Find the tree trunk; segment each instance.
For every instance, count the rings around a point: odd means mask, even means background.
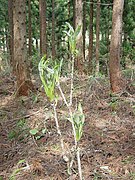
[[[70,0],[68,2],[68,18],[70,21],[71,12],[70,7],[71,3],[70,5]],[[68,51],[69,53],[70,48],[69,47],[69,41],[68,43]],[[68,60],[70,58],[70,54],[68,53]],[[69,62],[68,64],[70,64]]]
[[[55,45],[55,0],[52,0],[52,57],[54,60],[56,56]]]
[[[96,23],[96,64],[95,75],[98,75],[99,71],[99,44],[100,38],[99,40],[100,32],[100,0],[97,0],[97,8]]]
[[[13,65],[14,60],[13,62],[14,55],[12,54],[14,54],[14,50],[13,45],[14,47],[13,38],[14,40],[13,34],[14,36],[13,29],[13,0],[8,0],[8,14],[9,20],[8,18],[9,22],[9,46],[10,60],[10,64],[12,67],[16,67]],[[15,69],[13,69],[13,72],[15,72]]]
[[[33,87],[31,80],[30,75],[28,68],[27,61],[27,56],[26,37],[26,1],[24,0],[14,0],[13,13],[14,32],[14,61],[16,73],[17,83],[17,90],[16,95],[19,96],[23,96],[21,95],[27,96],[29,92],[30,88],[32,91]]]
[[[75,31],[75,27],[76,15],[75,2],[77,0],[73,0],[73,27]]]
[[[90,18],[89,33],[89,73],[92,74],[93,67],[92,63],[93,55],[93,0],[89,1],[91,2],[90,7]]]
[[[121,91],[122,89],[122,83],[120,67],[120,49],[121,45],[122,27],[122,16],[123,10],[124,0],[114,0],[113,5],[112,25],[111,41],[110,48],[110,59],[109,63],[110,79],[111,88],[112,92],[117,93]]]
[[[84,57],[83,54],[83,43],[82,28],[83,21],[82,19],[83,15],[82,0],[75,0],[75,12],[76,16],[75,21],[75,28],[78,28],[76,27],[81,26],[81,28],[80,32],[78,36],[77,43],[76,47],[79,53],[78,54],[76,58],[76,60],[77,68],[80,74],[82,74],[84,69],[83,68]]]
[[[108,24],[107,31],[107,43],[108,55],[109,55],[110,42],[109,38],[110,34],[110,23],[109,25],[110,19],[110,6],[108,6],[108,15],[107,19],[108,17],[107,24]]]
[[[33,55],[32,54],[32,33],[31,20],[31,0],[28,0],[28,33],[29,43],[28,47],[29,47],[28,53],[29,51],[29,56]]]
[[[46,27],[46,0],[39,0],[39,4],[40,18],[40,53],[42,57],[45,53],[47,56],[47,42]]]
[[[83,0],[83,49],[84,61],[85,59],[85,43],[86,45],[85,41],[86,27],[86,0]]]

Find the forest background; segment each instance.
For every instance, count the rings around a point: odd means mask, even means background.
[[[61,0],[26,0],[0,0],[0,86],[0,91],[1,105],[0,109],[1,151],[1,169],[0,178],[3,179],[52,179],[84,179],[106,179],[111,178],[116,179],[135,179],[134,165],[135,139],[134,123],[135,109],[135,18],[134,14],[135,8],[135,0],[126,1],[122,0],[71,0],[67,1]],[[54,91],[50,88],[55,84],[56,88]],[[41,73],[41,69],[48,73]],[[65,95],[63,99],[62,88]],[[47,80],[47,88],[44,81]]]

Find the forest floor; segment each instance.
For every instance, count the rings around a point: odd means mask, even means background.
[[[68,175],[66,162],[63,160],[60,145],[60,141],[57,132],[53,115],[53,110],[44,93],[40,88],[41,84],[37,77],[33,82],[38,89],[41,90],[35,93],[31,93],[29,97],[21,97],[16,99],[14,95],[15,86],[14,81],[10,76],[1,76],[0,81],[0,180],[52,180],[79,180],[78,176],[77,163],[75,158],[72,170],[72,175]],[[85,116],[85,123],[82,137],[79,144],[81,151],[81,163],[83,176],[85,180],[135,180],[135,86],[134,88],[135,82],[128,82],[127,87],[122,93],[115,96],[110,97],[109,85],[108,81],[103,78],[92,78],[77,76],[75,78],[75,88],[73,102],[75,106],[77,102],[81,102]],[[68,152],[71,149],[74,143],[71,124],[67,119],[67,111],[61,98],[58,103],[57,110],[63,137]],[[69,86],[69,80],[63,77],[62,87],[68,98]],[[34,136],[30,134],[30,130],[34,128],[38,129],[38,133]]]

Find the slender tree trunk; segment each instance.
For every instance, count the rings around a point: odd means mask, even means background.
[[[42,23],[43,25],[42,20],[42,0],[39,0],[39,9],[40,23],[40,54],[42,57],[42,40],[43,42],[42,37]]]
[[[70,6],[70,0],[68,2],[68,19],[70,20],[71,13]],[[68,54],[68,60],[70,57],[69,52]],[[68,43],[68,52],[69,50],[69,41]]]
[[[86,42],[85,41],[86,27],[86,0],[83,0],[83,49],[84,61],[85,59],[85,48]]]
[[[108,15],[107,19],[108,17],[107,25],[108,23],[107,32],[107,45],[108,53],[109,55],[110,42],[109,38],[110,34],[110,23],[109,25],[110,19],[110,6],[108,6]]]
[[[39,0],[39,7],[40,21],[40,53],[42,57],[45,53],[47,56],[47,42],[46,27],[46,0]]]
[[[52,57],[54,60],[56,56],[55,45],[55,0],[52,0]]]
[[[82,0],[75,0],[75,11],[76,15],[75,22],[75,27],[78,28],[76,27],[81,26],[81,28],[80,32],[78,36],[77,43],[77,47],[76,47],[79,52],[76,58],[77,64],[77,68],[80,74],[82,74],[84,69],[83,68],[84,57],[83,52],[83,42],[82,29],[83,19],[82,21],[83,15]]]
[[[19,96],[23,95],[27,96],[29,92],[30,88],[32,91],[33,86],[31,80],[29,71],[27,63],[27,56],[26,37],[26,1],[24,0],[14,0],[13,13],[14,32],[14,63],[16,72],[17,84],[17,91],[16,95]]]
[[[109,64],[110,76],[110,80],[111,88],[112,92],[116,93],[121,91],[122,89],[122,81],[120,67],[120,49],[121,45],[122,27],[122,17],[124,2],[124,0],[114,0],[113,4],[113,8],[112,25],[111,41],[110,48],[110,59]]]
[[[75,23],[76,19],[76,14],[75,1],[77,0],[73,0],[73,27],[75,31],[75,25],[76,27]]]
[[[92,74],[93,67],[92,63],[93,55],[93,0],[90,0],[91,4],[90,5],[90,18],[89,33],[89,73]]]
[[[100,38],[99,40],[100,32],[100,0],[97,0],[97,9],[96,24],[96,64],[95,75],[98,75],[99,71],[99,47],[100,43],[99,45]]]
[[[31,0],[28,0],[28,33],[29,43],[28,47],[29,47],[28,53],[29,51],[29,56],[33,55],[32,54],[32,32],[31,19]]]
[[[14,47],[13,49],[14,45],[14,41],[13,43],[14,36],[13,38],[14,35],[13,30],[13,0],[8,0],[8,14],[9,20],[8,18],[9,22],[9,45],[10,59],[10,63],[12,67],[15,67],[13,63],[14,62],[13,57],[14,59]],[[13,69],[13,72],[15,72],[15,69]]]

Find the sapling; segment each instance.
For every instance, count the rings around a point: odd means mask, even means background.
[[[85,117],[83,113],[82,107],[80,102],[76,111],[73,111],[72,105],[73,101],[73,91],[74,83],[73,85],[74,73],[74,63],[77,52],[78,54],[76,47],[76,43],[77,37],[80,31],[81,27],[79,25],[78,27],[75,31],[69,23],[67,23],[67,24],[69,28],[69,32],[65,31],[69,39],[69,44],[71,56],[71,79],[70,94],[70,98],[69,103],[67,100],[61,88],[60,83],[60,74],[62,62],[58,65],[56,62],[54,65],[51,65],[49,60],[48,60],[45,55],[40,61],[39,66],[39,72],[42,83],[46,94],[50,101],[54,111],[54,115],[57,131],[60,137],[61,142],[61,146],[64,160],[68,163],[68,171],[71,175],[71,171],[74,160],[75,154],[77,157],[78,167],[78,171],[80,179],[81,180],[82,180],[82,174],[80,156],[80,151],[78,143],[79,143],[81,137],[83,132],[83,128]],[[71,157],[67,157],[65,151],[62,134],[61,133],[58,121],[57,113],[56,108],[57,106],[58,96],[55,92],[55,86],[57,86],[60,92],[64,102],[67,107],[69,114],[69,118],[68,118],[71,123],[74,137],[74,146]]]
[[[70,52],[71,56],[71,82],[70,97],[70,101],[69,105],[71,106],[72,104],[72,100],[73,98],[72,99],[73,93],[73,84],[74,74],[74,70],[75,56],[76,56],[78,52],[76,48],[76,46],[77,36],[78,36],[81,29],[81,26],[78,26],[76,30],[74,31],[73,27],[67,22],[68,23],[66,23],[69,29],[69,31],[64,31],[68,37],[69,47]]]
[[[40,78],[42,82],[44,89],[45,92],[53,108],[54,112],[54,117],[56,125],[58,135],[60,136],[61,145],[63,158],[66,160],[67,160],[67,157],[65,156],[65,152],[63,138],[60,129],[59,125],[58,120],[56,109],[58,96],[57,95],[55,91],[55,87],[58,82],[59,82],[61,66],[62,64],[62,60],[59,65],[55,62],[55,63],[53,66],[51,63],[51,59],[46,59],[46,55],[44,56],[43,56],[39,63],[38,69],[39,69]]]
[[[76,152],[77,159],[78,165],[78,169],[80,180],[82,180],[82,172],[81,167],[80,154],[80,150],[78,144],[79,141],[82,135],[82,131],[84,123],[85,117],[83,113],[83,111],[80,103],[79,102],[78,109],[78,110],[73,113],[73,111],[71,107],[72,106],[73,96],[73,90],[74,84],[73,86],[74,72],[74,64],[75,58],[78,52],[76,48],[76,44],[77,38],[79,34],[81,27],[82,26],[78,26],[76,30],[74,31],[73,27],[68,23],[67,23],[69,30],[70,31],[65,31],[68,37],[69,45],[71,56],[71,81],[70,98],[70,102],[68,103],[60,86],[59,81],[57,85],[60,91],[62,97],[68,109],[70,117],[69,119],[72,125],[73,132],[74,136],[74,144],[75,142],[74,152]],[[72,156],[69,166],[69,170],[70,172],[73,164],[74,159]]]

